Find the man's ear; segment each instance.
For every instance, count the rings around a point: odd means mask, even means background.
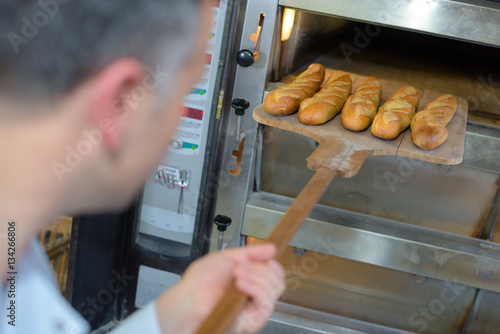
[[[103,143],[109,150],[114,151],[119,150],[122,144],[124,134],[123,131],[123,119],[126,112],[126,107],[125,100],[132,89],[141,83],[145,73],[144,65],[138,60],[133,58],[122,58],[109,64],[94,77],[94,87],[90,103],[90,114],[92,122],[96,125],[103,135]]]

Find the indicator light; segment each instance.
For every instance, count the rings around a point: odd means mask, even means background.
[[[179,113],[180,116],[183,116],[189,118],[198,120],[202,120],[204,111],[200,109],[193,108],[184,106],[181,106]],[[188,125],[192,125],[192,123],[188,123]]]
[[[193,88],[191,92],[191,94],[196,95],[200,95],[202,96],[206,94],[207,92],[207,91],[203,89]]]

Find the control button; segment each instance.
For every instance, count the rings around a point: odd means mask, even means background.
[[[191,143],[184,142],[183,147],[183,148],[195,150],[199,147],[198,145]]]
[[[245,113],[245,111],[249,108],[250,104],[247,100],[239,98],[237,98],[232,100],[231,106],[235,109],[235,114],[237,115],[236,134],[236,140],[239,144],[240,143],[242,130],[241,132],[241,121],[242,117]]]
[[[168,173],[167,174],[167,186],[169,189],[173,189],[175,186],[175,182],[174,184],[175,179],[174,174]]]
[[[202,96],[206,94],[207,92],[206,90],[197,88],[192,88],[191,93],[193,95],[198,95]]]
[[[231,224],[233,220],[229,217],[224,215],[218,215],[214,218],[214,222],[217,226],[217,228],[219,232],[218,241],[218,245],[217,249],[222,251],[223,247],[223,243],[224,233]]]
[[[223,215],[218,215],[214,217],[214,223],[217,227],[218,231],[223,232],[225,232],[228,226],[229,228],[230,224],[231,226],[232,220],[230,217]]]
[[[173,149],[179,149],[183,148],[184,142],[179,138],[176,138],[172,139],[170,146]]]
[[[238,98],[232,100],[232,106],[235,110],[236,115],[238,116],[242,116],[244,115],[246,110],[249,108],[250,104],[247,100]]]
[[[160,183],[161,184],[165,184],[165,175],[163,171],[162,170],[158,170],[157,172],[156,181]]]
[[[254,56],[252,52],[250,50],[244,49],[245,50],[240,50],[237,55],[237,62],[240,66],[244,67],[248,67],[252,65],[254,62]]]
[[[200,135],[198,134],[193,134],[192,137],[194,139],[199,139],[200,137]]]

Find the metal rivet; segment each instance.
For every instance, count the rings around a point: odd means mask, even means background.
[[[419,284],[424,283],[426,281],[426,277],[421,275],[414,275],[414,281]]]
[[[444,174],[447,174],[451,172],[451,167],[450,165],[440,164],[439,167],[440,172]]]
[[[297,257],[301,257],[304,256],[307,251],[305,249],[301,248],[294,248],[294,255],[299,256]]]

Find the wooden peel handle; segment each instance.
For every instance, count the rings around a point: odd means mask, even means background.
[[[277,251],[276,258],[280,257],[295,234],[321,197],[324,192],[335,176],[335,170],[325,167],[320,167],[300,193],[267,238],[265,242],[272,243],[277,246]],[[243,309],[248,301],[248,297],[240,293],[233,284],[226,292],[213,311],[198,330],[196,334],[224,334],[229,328]]]

